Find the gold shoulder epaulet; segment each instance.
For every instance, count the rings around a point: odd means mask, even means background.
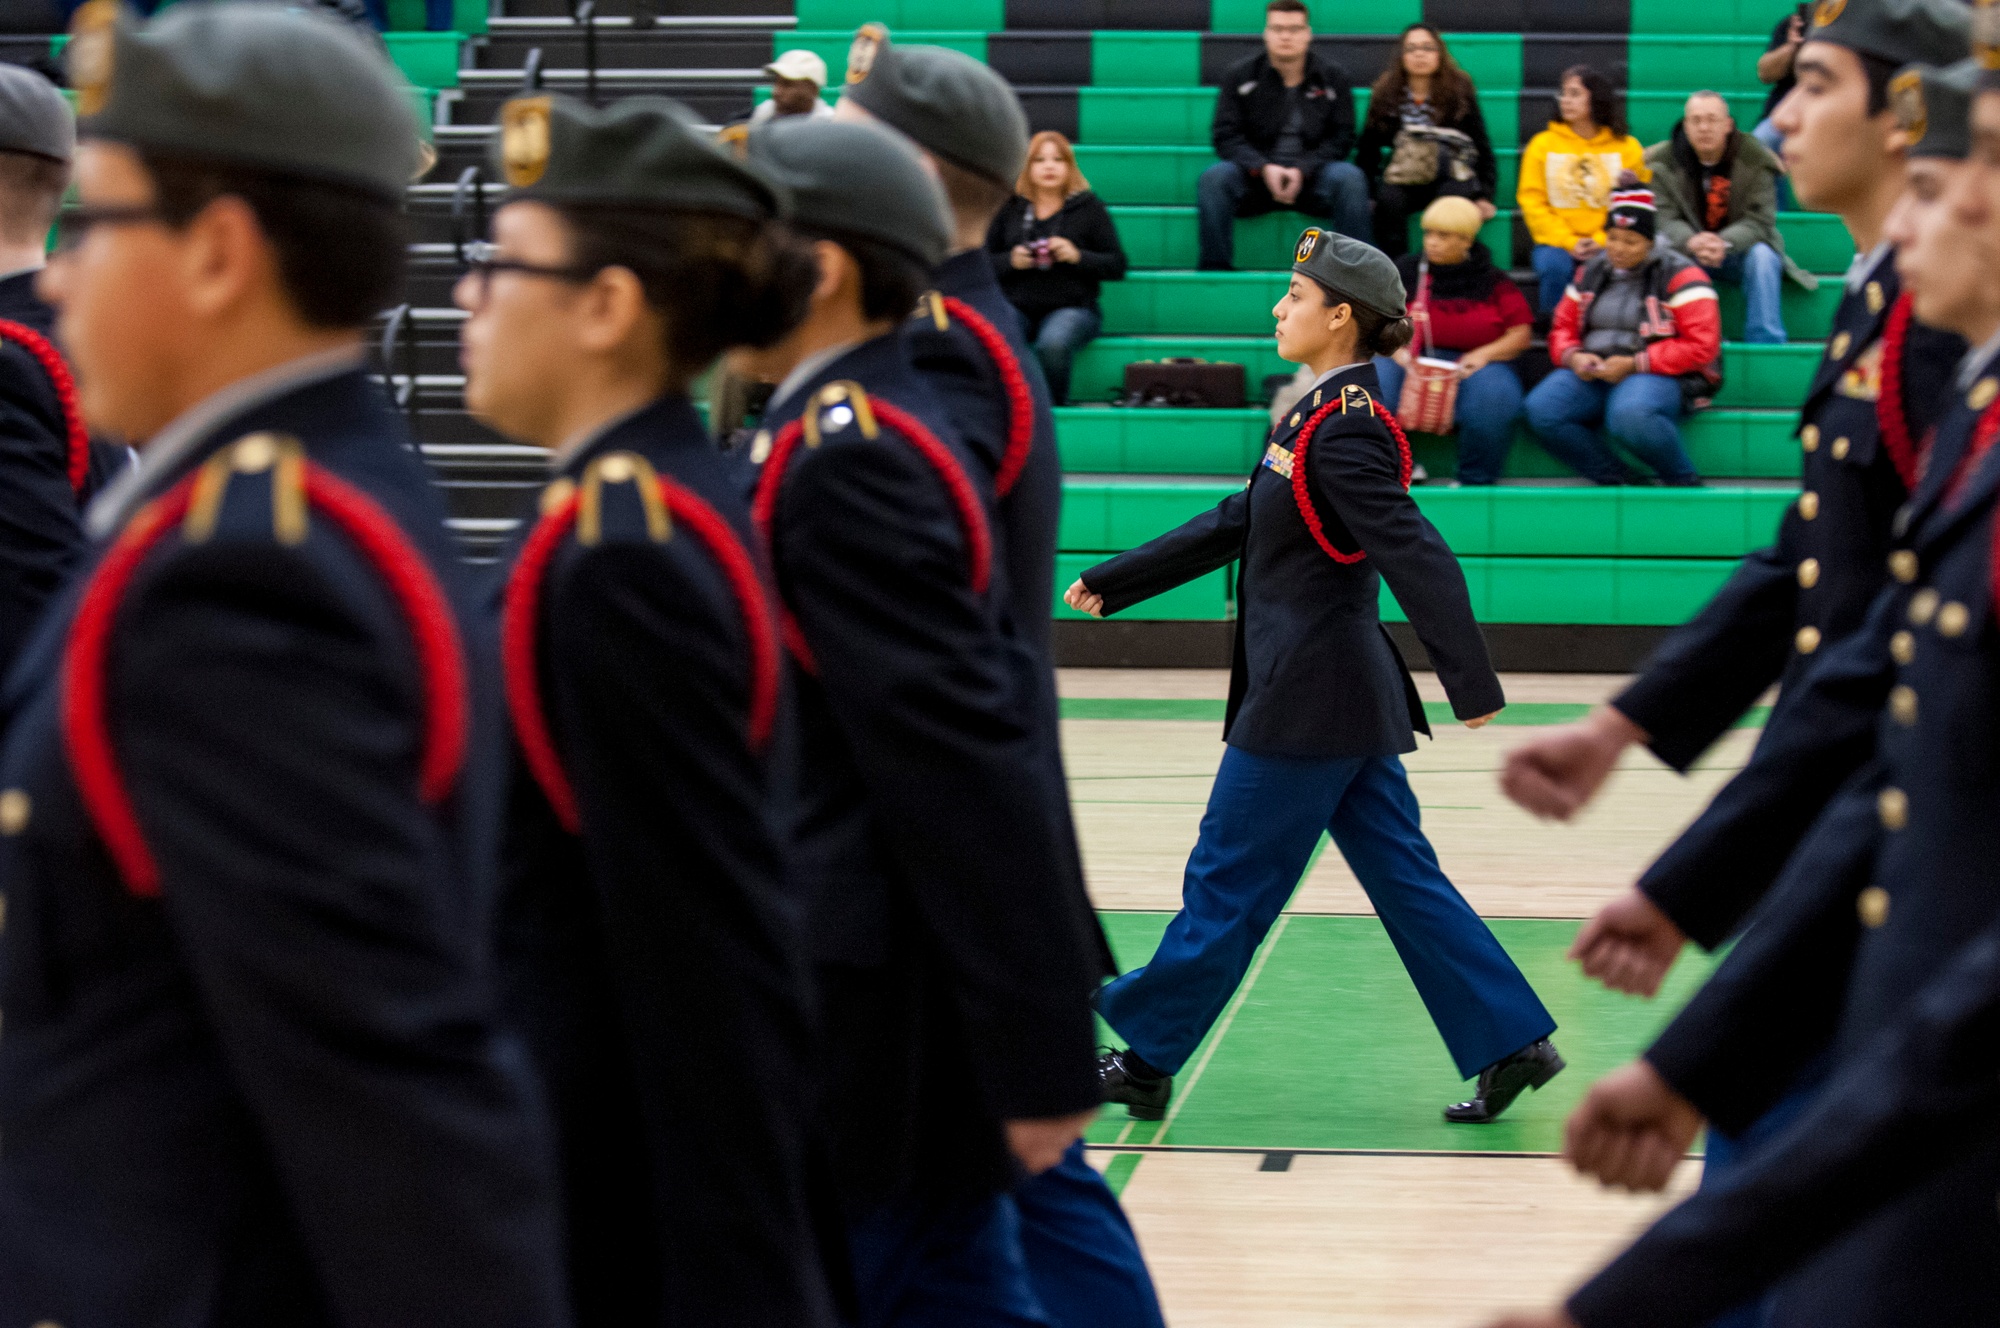
[[[871,440],[878,436],[879,430],[865,390],[857,382],[842,380],[823,385],[801,418],[804,440],[808,447],[816,447],[828,436],[839,433],[851,427],[858,427],[863,437]]]
[[[227,494],[237,476],[270,474],[273,535],[279,544],[296,545],[304,541],[308,530],[308,507],[305,489],[305,457],[303,445],[294,437],[261,431],[244,437],[214,453],[198,471],[181,533],[188,543],[204,543],[214,535]]]
[[[647,538],[656,543],[664,543],[672,538],[672,526],[655,470],[643,456],[630,451],[617,451],[595,458],[586,469],[579,490],[575,538],[583,545],[594,546],[602,541],[604,492],[607,487],[634,486],[644,521]]]
[[[1343,414],[1358,413],[1372,415],[1374,411],[1373,399],[1365,388],[1357,384],[1348,384],[1343,387],[1341,405]]]

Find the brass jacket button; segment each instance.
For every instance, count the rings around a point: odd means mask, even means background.
[[[1808,625],[1798,629],[1795,638],[1795,648],[1800,655],[1809,655],[1814,653],[1822,642],[1822,632],[1815,626]]]
[[[1837,461],[1844,461],[1849,453],[1851,446],[1851,440],[1844,436],[1836,439],[1831,448],[1831,456]]]
[[[19,788],[10,788],[0,792],[0,835],[13,836],[20,834],[27,826],[31,818],[32,804],[29,795]]]
[[[1889,554],[1888,567],[1893,577],[1900,583],[1909,584],[1915,580],[1919,570],[1918,558],[1912,550],[1898,549]]]
[[[1937,622],[1937,630],[1944,637],[1955,638],[1963,634],[1969,625],[1970,619],[1969,609],[1963,603],[1952,601],[1944,604],[1938,613]]]
[[[1890,907],[1890,896],[1886,890],[1878,886],[1870,886],[1859,893],[1856,900],[1857,914],[1864,925],[1871,929],[1878,929],[1886,922]]]
[[[1902,789],[1891,786],[1882,790],[1878,796],[1878,814],[1882,825],[1888,830],[1900,832],[1907,824],[1909,806],[1907,794]]]
[[[1801,431],[1800,436],[1802,450],[1808,453],[1814,452],[1818,449],[1820,441],[1820,428],[1815,424],[1806,424]]]
[[[1820,502],[1819,496],[1815,491],[1807,490],[1802,492],[1798,500],[1798,510],[1803,520],[1810,521],[1816,519],[1819,512]]]
[[[1907,630],[1899,630],[1891,637],[1890,650],[1892,657],[1897,664],[1906,666],[1912,662],[1915,656],[1915,636]]]
[[[1899,684],[1892,689],[1889,698],[1889,709],[1892,716],[1899,724],[1905,727],[1915,726],[1918,715],[1918,696],[1913,688],[1904,684]]]
[[[1912,596],[1908,608],[1908,619],[1914,625],[1920,627],[1927,626],[1939,608],[1940,596],[1933,588],[1927,587],[1918,591]]]
[[[1802,588],[1811,589],[1817,584],[1820,574],[1820,565],[1817,559],[1808,558],[1800,562],[1797,569],[1797,577],[1798,583]]]

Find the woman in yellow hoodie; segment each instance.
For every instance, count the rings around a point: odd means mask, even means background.
[[[1561,119],[1530,139],[1520,163],[1517,202],[1534,243],[1532,262],[1539,279],[1539,306],[1544,314],[1553,312],[1576,266],[1601,247],[1611,191],[1621,172],[1630,169],[1642,182],[1650,178],[1640,142],[1628,132],[1609,79],[1589,66],[1576,65],[1563,72],[1557,106]]]

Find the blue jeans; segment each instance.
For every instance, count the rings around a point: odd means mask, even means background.
[[[1165,1328],[1153,1283],[1124,1210],[1102,1176],[1088,1163],[1081,1140],[1070,1147],[1059,1165],[1016,1186],[1013,1197],[1021,1219],[1021,1241],[1032,1284],[1055,1328]]]
[[[1742,285],[1746,303],[1744,340],[1751,343],[1782,344],[1788,339],[1781,312],[1781,301],[1784,266],[1782,257],[1769,245],[1759,242],[1746,251],[1729,253],[1719,268],[1706,268],[1711,278]]]
[[[1075,354],[1098,335],[1102,326],[1101,312],[1095,308],[1068,307],[1054,310],[1037,318],[1025,318],[1026,333],[1042,366],[1053,403],[1059,406],[1068,404],[1072,360]]]
[[[929,1200],[903,1199],[848,1221],[847,1234],[858,1312],[853,1328],[1053,1328],[1026,1271],[1019,1213],[1010,1195]]]
[[[1445,877],[1421,826],[1418,804],[1398,757],[1306,758],[1260,756],[1232,746],[1226,748],[1184,877],[1183,903],[1149,962],[1099,989],[1099,1013],[1147,1062],[1171,1074],[1182,1068],[1239,987],[1254,954],[1298,884],[1323,833],[1329,834],[1370,899],[1464,1078],[1553,1033],[1556,1023],[1490,930]]]
[[[1539,279],[1538,300],[1539,311],[1545,315],[1552,315],[1576,269],[1576,261],[1569,251],[1554,246],[1538,244],[1532,250],[1531,263]]]
[[[1604,435],[1616,440],[1670,483],[1695,483],[1698,477],[1684,447],[1676,421],[1682,412],[1681,388],[1677,380],[1657,374],[1634,373],[1616,385],[1581,379],[1567,368],[1554,370],[1526,396],[1525,409],[1530,428],[1554,456],[1597,484],[1614,485],[1629,482],[1629,472]]]
[[[1522,408],[1523,390],[1514,369],[1507,363],[1489,363],[1460,381],[1455,410],[1458,439],[1456,479],[1465,485],[1492,485],[1498,481],[1511,446],[1514,426]],[[1377,356],[1375,361],[1382,399],[1393,407],[1400,401],[1405,372],[1392,358]],[[1457,360],[1463,352],[1436,350],[1433,358]]]
[[[1237,216],[1259,216],[1280,208],[1259,176],[1254,177],[1232,162],[1219,162],[1203,171],[1197,183],[1200,247],[1198,267],[1204,270],[1230,270],[1233,266],[1233,221]],[[1330,162],[1306,179],[1291,209],[1321,219],[1334,231],[1366,242],[1371,240],[1368,186],[1362,170],[1349,161]]]
[[[1777,129],[1771,119],[1767,117],[1760,120],[1751,132],[1753,137],[1775,155],[1780,156],[1785,137]],[[1777,182],[1778,192],[1778,205],[1781,210],[1796,210],[1797,204],[1789,185],[1788,175],[1780,174]]]

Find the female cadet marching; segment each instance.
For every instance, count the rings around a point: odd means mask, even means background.
[[[1378,618],[1379,579],[1385,575],[1427,650],[1460,720],[1480,727],[1505,705],[1454,556],[1407,495],[1412,466],[1407,441],[1378,401],[1372,359],[1409,341],[1404,289],[1392,263],[1373,247],[1317,228],[1301,237],[1288,290],[1275,309],[1280,356],[1313,368],[1319,378],[1272,439],[1245,489],[1184,526],[1088,571],[1066,594],[1070,605],[1101,617],[1241,559],[1239,612],[1222,762],[1184,879],[1183,905],[1150,962],[1101,990],[1099,1013],[1130,1045],[1099,1060],[1105,1094],[1145,1120],[1163,1114],[1176,1073],[1229,1001],[1259,944],[1298,883],[1322,832],[1330,834],[1372,900],[1463,1076],[1479,1078],[1473,1099],[1446,1108],[1447,1120],[1491,1122],[1526,1088],[1539,1088],[1564,1067],[1548,1038],[1556,1025],[1516,966],[1440,870],[1399,757],[1428,726],[1411,677]]]
[[[795,909],[782,893],[783,852],[773,746],[786,733],[775,609],[755,556],[741,470],[710,443],[686,386],[727,347],[776,340],[796,319],[802,262],[770,226],[780,204],[773,187],[705,141],[674,102],[633,97],[601,111],[563,98],[526,97],[504,107],[496,163],[513,191],[458,289],[469,408],[505,435],[552,449],[553,478],[505,571],[501,618],[507,702],[518,752],[504,862],[501,961],[509,1005],[528,1037],[557,1120],[577,1324],[776,1323],[822,1328],[834,1318],[806,1204],[807,973]]]

